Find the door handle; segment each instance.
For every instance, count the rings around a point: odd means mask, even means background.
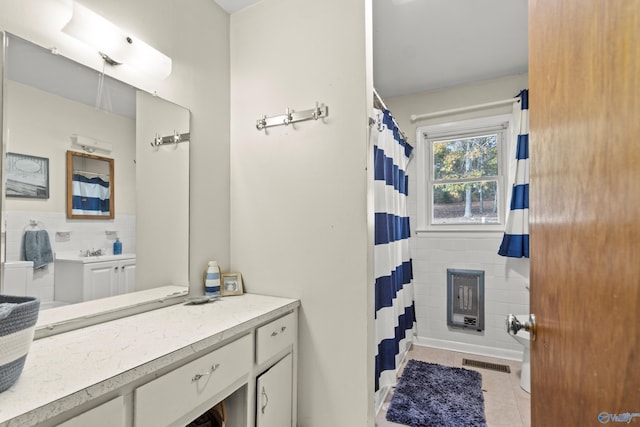
[[[264,399],[263,398],[264,403],[261,408],[262,415],[263,414],[264,414],[269,402],[268,396],[265,390],[264,385],[262,388],[261,395]]]
[[[530,340],[535,342],[536,336],[536,321],[535,314],[529,314],[529,319],[523,323],[518,320],[516,316],[512,314],[508,314],[506,321],[506,328],[508,333],[512,335],[516,335],[519,330],[523,329],[530,333]]]

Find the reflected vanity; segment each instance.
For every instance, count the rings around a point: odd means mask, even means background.
[[[189,213],[189,110],[135,88],[11,34],[0,33],[3,39],[0,68],[4,68],[2,87],[2,151],[48,159],[48,181],[50,189],[48,198],[12,197],[2,190],[2,265],[23,261],[21,245],[24,232],[34,225],[48,233],[55,260],[44,268],[33,270],[33,283],[26,287],[31,295],[39,297],[43,307],[56,307],[41,312],[36,338],[178,302],[188,293]],[[85,266],[92,260],[112,269],[105,272],[111,290],[97,289],[80,278],[56,270],[64,263],[77,262]],[[122,241],[127,261],[134,263],[126,267],[111,259],[113,242],[117,236]],[[81,252],[100,253],[102,259],[78,259]],[[183,136],[179,142],[159,144],[176,134]],[[112,278],[123,271],[127,273],[123,282]],[[14,288],[0,283],[0,291]],[[169,246],[161,245],[159,239],[171,241]],[[73,298],[55,297],[69,294],[70,288]]]

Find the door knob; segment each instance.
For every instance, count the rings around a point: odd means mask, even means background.
[[[508,333],[512,335],[516,335],[519,330],[523,329],[530,333],[530,340],[535,342],[536,336],[536,322],[534,314],[529,314],[529,319],[523,323],[518,320],[516,316],[512,314],[508,314],[506,321],[506,328]]]

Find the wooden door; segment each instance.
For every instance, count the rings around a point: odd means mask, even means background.
[[[531,346],[532,374],[532,426],[593,426],[626,421],[640,425],[640,48],[640,0],[529,0],[529,39],[530,135],[531,311],[537,315],[538,338]]]

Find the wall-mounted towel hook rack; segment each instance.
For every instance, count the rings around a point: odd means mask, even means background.
[[[177,144],[182,142],[186,142],[190,140],[190,133],[180,133],[174,130],[174,134],[167,136],[161,136],[157,133],[150,145],[155,148],[159,147],[163,145],[172,144]]]
[[[265,115],[256,121],[256,126],[257,130],[266,130],[266,128],[274,126],[283,125],[287,126],[294,123],[313,119],[314,121],[328,116],[328,107],[322,104],[316,103],[316,107],[312,109],[297,112],[290,109],[291,108],[286,108],[284,115],[269,117]]]

